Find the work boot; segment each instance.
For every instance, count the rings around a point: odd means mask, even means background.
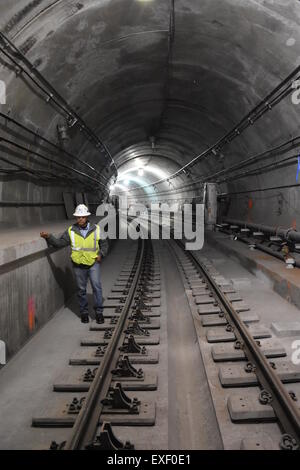
[[[104,318],[103,313],[96,313],[95,319],[97,324],[103,324],[104,322]]]
[[[82,314],[81,317],[81,322],[84,323],[89,323],[89,315],[87,314]]]

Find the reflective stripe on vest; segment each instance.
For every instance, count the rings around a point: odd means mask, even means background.
[[[98,243],[100,239],[100,227],[96,224],[96,229],[92,232],[85,238],[84,238],[79,234],[73,231],[71,226],[68,231],[69,233],[72,251],[71,257],[75,264],[82,264],[92,266],[97,258],[99,251],[99,245]]]
[[[96,229],[94,232],[91,233],[94,233],[94,247],[92,248],[90,248],[76,247],[75,238],[75,233],[72,229],[72,227],[69,228],[69,233],[71,241],[71,246],[73,251],[82,251],[93,252],[97,250],[97,238],[99,241],[100,237],[100,228],[97,224]],[[91,234],[89,234],[89,236],[85,238],[85,240],[90,237]]]

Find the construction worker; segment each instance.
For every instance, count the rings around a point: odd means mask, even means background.
[[[107,253],[108,245],[105,240],[100,240],[100,226],[90,223],[87,217],[91,215],[88,209],[83,203],[77,206],[74,215],[77,219],[77,223],[71,226],[58,238],[46,232],[41,232],[40,236],[46,240],[48,245],[56,247],[64,247],[70,245],[72,250],[71,257],[75,275],[78,291],[78,296],[81,318],[82,323],[89,323],[89,317],[88,302],[86,291],[88,279],[90,279],[93,292],[96,323],[104,323],[102,299],[102,289],[100,275],[100,263],[102,259]]]

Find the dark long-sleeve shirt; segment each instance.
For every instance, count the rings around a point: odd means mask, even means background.
[[[51,234],[48,239],[46,239],[48,245],[58,248],[66,247],[67,246],[71,245],[71,242],[68,229],[58,238]],[[101,256],[104,257],[107,255],[109,247],[108,240],[103,239],[99,239],[99,247]],[[91,223],[90,222],[90,226],[85,238],[96,229],[96,225]],[[72,228],[76,233],[82,236],[78,224],[73,224]]]

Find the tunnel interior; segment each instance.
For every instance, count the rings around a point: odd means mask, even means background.
[[[299,406],[300,396],[300,275],[299,191],[300,159],[300,1],[292,0],[10,0],[2,3],[0,13],[0,411],[0,449],[58,448],[59,439],[69,448],[99,449],[101,438],[89,427],[116,424],[122,450],[132,438],[139,448],[217,450],[300,448]],[[88,432],[85,438],[68,439],[79,427]],[[113,220],[111,233],[103,235],[107,220]]]
[[[196,198],[201,201],[205,182],[217,182],[221,209],[225,215],[239,219],[296,227],[299,218],[297,189],[298,103],[299,30],[300,8],[298,1],[251,0],[247,2],[208,0],[200,2],[196,0],[87,0],[81,3],[73,0],[8,1],[2,8],[0,21],[1,35],[1,79],[6,89],[5,104],[1,104],[1,197],[0,220],[6,227],[23,226],[29,223],[65,219],[62,192],[86,194],[91,205],[115,194],[125,194],[134,201],[167,201],[190,202]]]

